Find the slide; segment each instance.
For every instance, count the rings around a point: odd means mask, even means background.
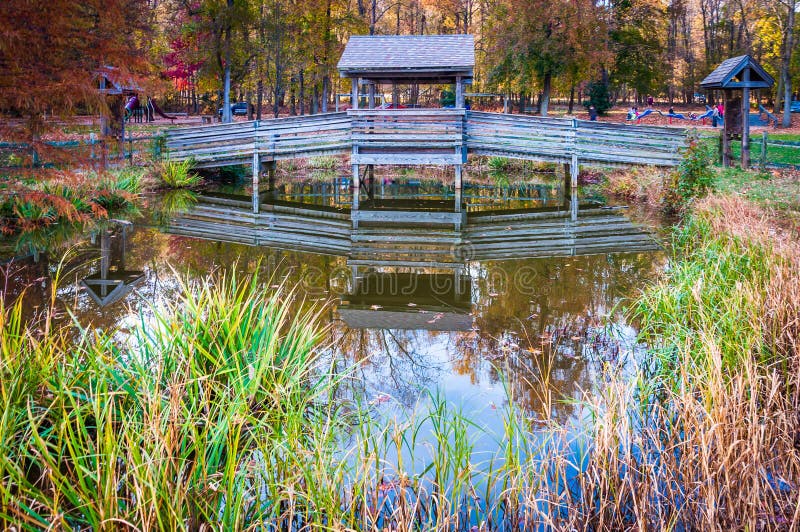
[[[148,98],[148,104],[153,110],[156,113],[163,118],[171,120],[175,120],[177,117],[169,115],[163,112],[163,111],[152,98]]]

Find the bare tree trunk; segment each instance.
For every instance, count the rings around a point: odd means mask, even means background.
[[[263,80],[260,76],[257,83],[256,114],[256,119],[261,121],[262,116],[263,94]]]
[[[234,6],[234,0],[227,0],[228,11],[226,14],[227,19],[225,29],[225,54],[224,77],[223,102],[223,122],[228,123],[232,121],[230,102],[231,78],[231,53],[232,23],[230,19],[232,10]]]
[[[302,68],[299,73],[299,112],[300,116],[305,116],[305,95],[304,76],[304,72]]]
[[[573,84],[570,88],[570,93],[568,105],[568,114],[573,114],[575,95],[575,87]]]
[[[547,72],[544,77],[543,82],[543,90],[541,94],[540,107],[540,114],[545,117],[548,116],[548,111],[550,98],[551,88],[552,74],[549,72]]]
[[[791,62],[794,43],[794,26],[795,18],[796,0],[787,0],[786,4],[788,9],[786,25],[784,32],[784,42],[783,51],[781,59],[781,76],[783,83],[783,91],[784,95],[783,108],[782,126],[787,128],[791,126],[791,114],[792,86],[790,72]]]
[[[330,82],[329,78],[327,75],[323,77],[322,84],[322,91],[321,112],[327,114],[328,110],[329,88]]]

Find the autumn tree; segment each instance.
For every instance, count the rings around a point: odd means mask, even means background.
[[[149,3],[144,0],[90,0],[79,2],[68,0],[5,0],[0,25],[0,113],[21,117],[21,121],[6,123],[5,137],[23,137],[26,141],[36,143],[47,128],[46,115],[69,116],[81,107],[101,111],[106,105],[103,97],[96,89],[95,73],[103,67],[112,66],[125,78],[152,76],[144,47],[151,20],[148,13]]]
[[[524,0],[507,0],[494,8],[496,39],[492,56],[498,65],[494,78],[516,76],[522,84],[537,83],[541,90],[540,111],[543,116],[548,115],[549,102],[554,78],[569,75],[574,79],[580,73],[585,74],[596,70],[608,61],[607,46],[607,34],[602,9],[591,0]]]

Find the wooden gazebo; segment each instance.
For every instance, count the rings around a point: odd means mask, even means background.
[[[748,168],[750,163],[749,122],[750,96],[750,89],[771,88],[775,81],[750,55],[743,55],[725,60],[701,82],[700,87],[706,90],[722,90],[724,97],[724,127],[722,136],[723,148],[723,165],[728,166],[732,158],[731,146],[730,141],[734,138],[741,137],[742,146],[741,153],[741,163],[743,168]],[[741,96],[733,95],[741,90]]]
[[[464,134],[465,115],[464,85],[472,83],[475,60],[473,35],[352,36],[349,40],[338,64],[340,76],[351,79],[351,108],[347,113],[352,119],[352,135],[353,209],[358,215],[353,218],[354,227],[358,225],[359,217],[370,215],[359,210],[360,166],[365,166],[367,178],[372,182],[374,165],[453,165],[454,171],[455,207],[446,220],[458,226],[462,221],[462,168],[467,156]],[[455,100],[453,109],[399,109],[398,84],[446,84],[455,86]],[[376,86],[390,84],[392,88],[392,109],[375,109]],[[359,110],[359,90],[364,84],[367,88],[367,109]],[[403,214],[412,218],[429,217],[429,213],[409,212]]]
[[[392,105],[397,108],[398,102],[397,84],[455,84],[456,108],[464,108],[464,85],[472,82],[475,60],[473,35],[453,35],[351,36],[337,66],[341,77],[352,79],[352,109],[358,109],[359,84],[367,84],[367,108],[372,109],[375,104],[375,88],[377,84],[392,84]]]

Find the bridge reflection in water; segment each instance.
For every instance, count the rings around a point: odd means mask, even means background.
[[[462,211],[461,224],[437,223],[430,206],[437,200],[417,201],[390,199],[361,203],[359,210],[333,203],[319,204],[263,198],[258,214],[252,212],[250,200],[206,195],[191,210],[171,217],[165,230],[169,233],[198,238],[344,257],[350,272],[347,290],[338,308],[339,315],[350,328],[466,331],[472,327],[470,266],[476,262],[545,257],[563,257],[621,252],[653,251],[659,247],[650,233],[633,223],[617,209],[594,206],[581,207],[577,219],[567,208],[555,207]],[[418,209],[421,216],[415,218],[408,215]],[[354,227],[353,220],[357,218],[361,221]]]

